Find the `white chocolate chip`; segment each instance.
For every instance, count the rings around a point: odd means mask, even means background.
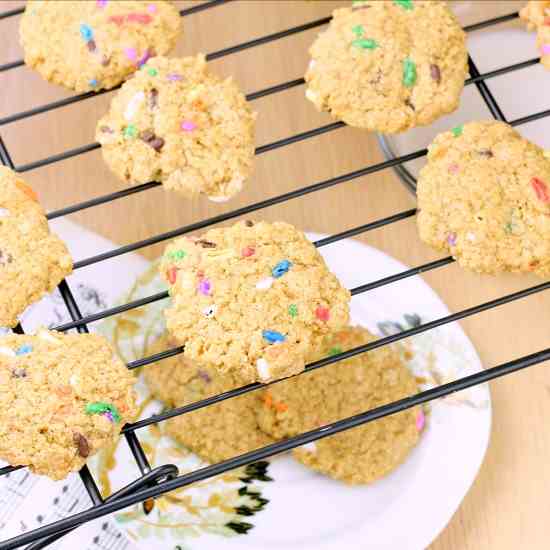
[[[273,277],[268,277],[266,278],[261,280],[256,283],[255,287],[259,290],[265,290],[269,289],[273,285],[274,279]]]
[[[314,453],[317,452],[316,442],[310,442],[301,446],[300,448],[308,452]]]
[[[69,384],[73,387],[75,388],[77,387],[79,382],[79,378],[78,375],[74,374],[72,374],[69,380]]]
[[[4,346],[0,346],[0,353],[7,356],[14,357],[16,356],[16,354],[13,350],[9,348]]]
[[[308,88],[305,93],[306,98],[315,103],[316,102],[318,98],[318,94],[314,92]]]
[[[38,334],[38,337],[45,341],[47,341],[51,343],[59,344],[59,340],[52,335],[46,330],[40,330]]]
[[[476,240],[476,235],[474,233],[470,232],[469,231],[466,235],[467,240],[471,242],[475,242]]]
[[[308,70],[312,70],[316,65],[317,64],[315,60],[311,59],[308,66]]]
[[[270,375],[270,369],[269,365],[265,359],[261,358],[259,360],[258,358],[256,365],[259,377],[261,381],[266,381],[269,379]]]
[[[140,105],[145,99],[145,95],[142,91],[135,94],[130,100],[128,104],[124,113],[124,116],[127,121],[131,121],[134,117]]]
[[[10,216],[10,212],[8,209],[0,207],[0,218],[8,217]]]
[[[213,202],[219,203],[223,203],[229,201],[231,197],[225,196],[208,196],[208,199]]]

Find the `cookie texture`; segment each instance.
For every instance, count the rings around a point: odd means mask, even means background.
[[[168,330],[176,340],[185,345],[185,355],[190,359],[213,367],[222,372],[237,372],[246,379],[266,381],[293,375],[303,370],[306,356],[321,337],[346,325],[348,321],[350,294],[329,271],[320,254],[304,234],[288,224],[244,221],[229,227],[212,229],[199,239],[184,237],[176,240],[168,246],[160,265],[161,274],[169,284],[172,303],[165,311]]]
[[[56,236],[50,233],[47,220],[34,192],[16,173],[5,167],[0,167],[0,287],[2,291],[0,297],[0,326],[14,327],[17,323],[19,315],[31,304],[37,301],[46,293],[53,291],[62,279],[72,271],[72,260],[64,243]]]
[[[417,217],[420,239],[437,249],[450,252],[461,266],[480,273],[515,272],[533,272],[544,277],[550,275],[550,158],[544,150],[528,141],[507,124],[493,121],[470,122],[439,135],[430,146],[427,165],[420,172],[417,190],[419,212]]]
[[[258,421],[262,430],[276,438],[288,438],[416,393],[418,388],[414,377],[401,360],[399,353],[390,347],[386,346],[273,385],[263,393],[264,406],[258,410]],[[330,477],[352,484],[370,483],[388,474],[403,462],[419,439],[419,414],[423,422],[423,414],[419,408],[413,408],[316,441],[295,449],[292,456],[305,465]],[[319,358],[338,353],[369,343],[375,339],[366,329],[359,327],[349,327],[326,338]]]
[[[258,392],[252,392],[247,394],[173,418],[166,423],[166,432],[175,439],[207,461],[213,463],[222,461],[272,443],[274,440],[259,430],[255,410],[262,405]],[[171,408],[183,406],[246,385],[252,381],[231,373],[221,374],[215,369],[198,365],[180,354],[144,368],[144,377],[154,396]],[[155,342],[149,351],[150,354],[161,352],[174,345],[165,334]]]
[[[165,0],[77,0],[29,0],[20,23],[20,37],[24,52],[25,63],[39,72],[46,80],[80,92],[112,88],[127,78],[151,57],[168,53],[174,46],[181,31],[181,18],[178,11],[171,1]]]
[[[63,479],[71,472],[79,470],[91,456],[103,446],[113,442],[126,422],[133,420],[136,414],[135,394],[132,388],[134,379],[122,361],[114,355],[113,349],[102,336],[87,334],[63,334],[42,329],[35,335],[10,335],[0,337],[0,458],[14,466],[26,465],[34,472],[56,480]]]
[[[231,78],[222,80],[208,70],[204,55],[179,59],[153,58],[129,81],[124,84],[113,100],[108,114],[101,119],[97,125],[96,138],[102,146],[103,157],[114,173],[124,181],[143,183],[153,180],[162,181],[165,187],[187,196],[204,194],[214,201],[225,201],[240,191],[244,182],[251,173],[254,155],[254,129],[256,115],[251,110],[243,94]]]
[[[541,62],[546,69],[550,69],[550,0],[530,0],[520,12],[520,16],[527,24],[528,29],[537,32],[537,43],[541,56]]]
[[[329,28],[320,34],[310,49],[311,61],[305,77],[307,84],[306,96],[321,111],[328,111],[336,118],[352,126],[385,133],[398,133],[420,125],[428,125],[441,116],[456,111],[467,74],[467,55],[465,34],[445,2],[435,0],[425,1],[414,0],[392,1],[375,0],[355,3],[353,7],[334,10]]]

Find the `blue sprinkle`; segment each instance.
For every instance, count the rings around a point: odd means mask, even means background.
[[[31,345],[27,344],[25,344],[18,348],[15,353],[16,353],[17,356],[24,355],[32,352],[33,351],[33,347]]]
[[[97,79],[94,78],[89,81],[89,85],[92,87],[97,87],[98,83]]]
[[[287,338],[282,334],[276,331],[264,330],[262,333],[263,338],[268,342],[272,344],[280,342],[284,342]]]
[[[280,262],[272,269],[272,274],[274,278],[278,278],[282,276],[289,271],[293,264],[288,260],[284,260]]]
[[[84,23],[83,22],[80,26],[80,33],[82,38],[87,42],[93,39],[93,32],[92,28],[88,25]]]

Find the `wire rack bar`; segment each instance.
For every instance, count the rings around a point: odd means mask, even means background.
[[[17,8],[0,13],[0,20],[8,18],[17,15],[22,14],[24,11],[24,7],[19,7],[21,8]]]

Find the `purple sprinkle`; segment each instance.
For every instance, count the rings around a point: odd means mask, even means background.
[[[198,371],[198,376],[202,379],[207,383],[209,383],[211,382],[211,378],[210,377],[205,371],[201,370]]]
[[[450,246],[454,246],[456,244],[456,240],[457,236],[456,233],[452,232],[453,233],[449,233],[447,237],[447,242]]]
[[[109,410],[102,414],[112,423],[114,423],[114,419],[112,414]]]
[[[149,59],[151,57],[151,53],[149,49],[147,49],[144,54],[142,58],[140,59],[138,63],[138,67],[140,67],[146,63]]]
[[[197,128],[197,125],[190,121],[185,120],[181,122],[181,129],[187,132],[191,132]]]
[[[541,49],[541,53],[544,55],[550,55],[550,43],[542,45]]]
[[[96,3],[97,7],[102,9],[106,7],[108,0],[96,0]]]
[[[137,50],[134,48],[125,48],[124,51],[125,55],[132,61],[136,61],[137,59]]]
[[[171,81],[179,81],[183,80],[183,76],[175,73],[171,73],[167,75],[167,79]]]
[[[157,11],[157,7],[153,4],[149,4],[147,8],[150,13],[156,13]]]
[[[202,279],[199,284],[198,288],[200,292],[204,295],[210,295],[211,287],[211,286],[210,282],[206,279]]]

